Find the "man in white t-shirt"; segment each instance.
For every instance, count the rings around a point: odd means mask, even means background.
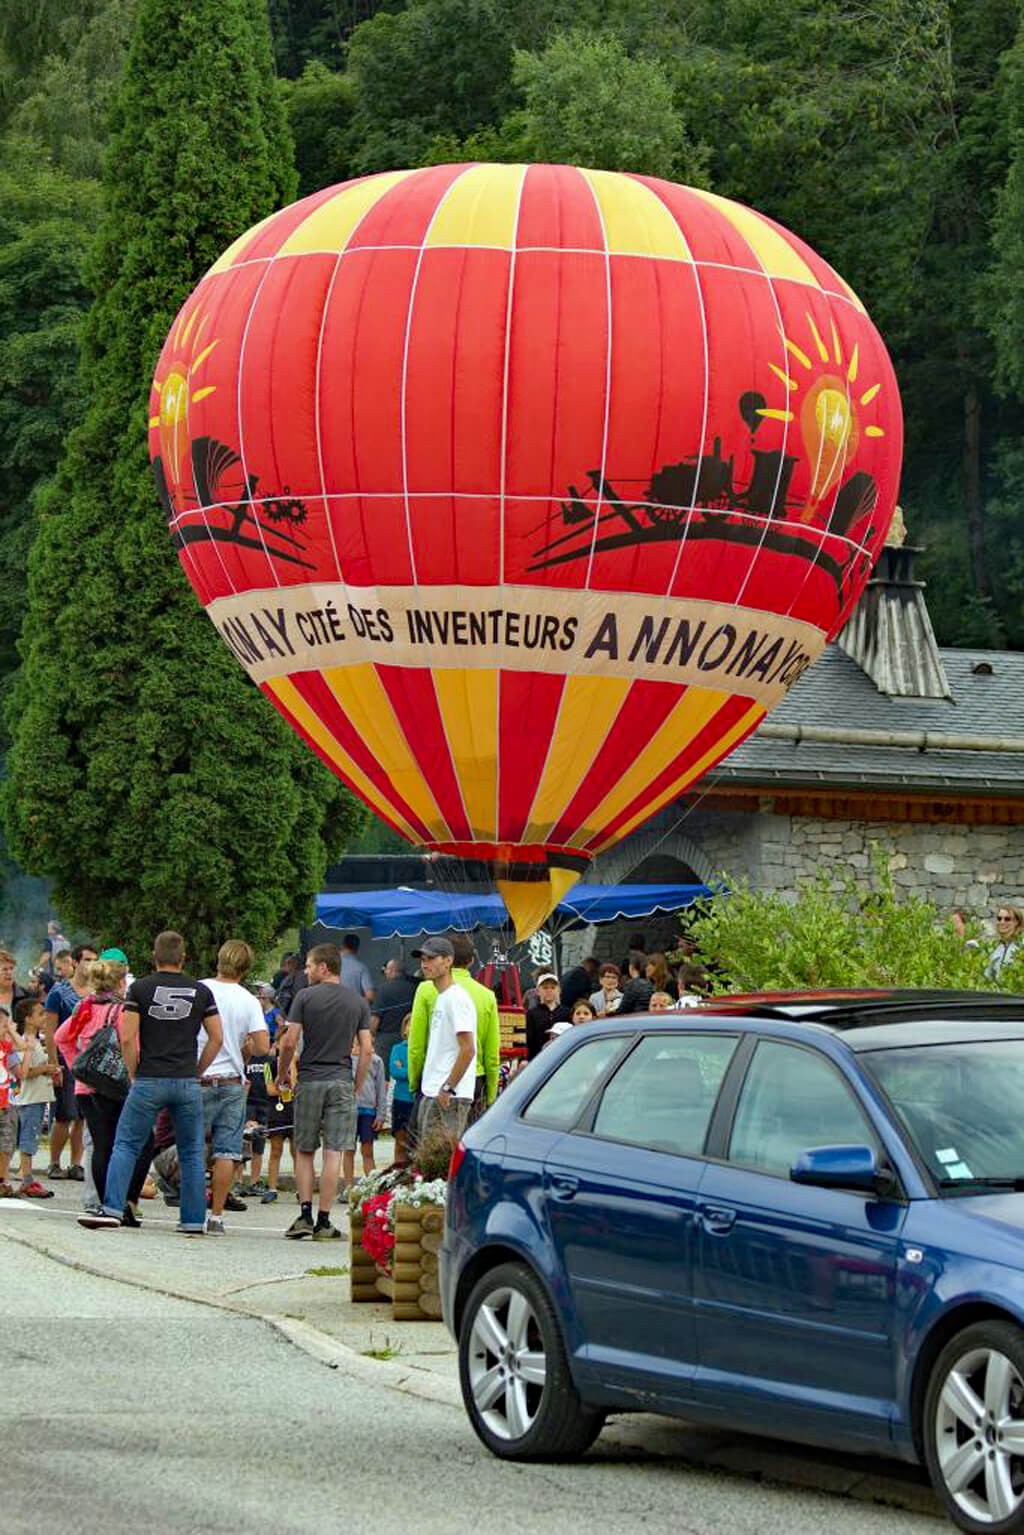
[[[419,950],[423,977],[433,983],[438,995],[431,1016],[428,1044],[420,1082],[422,1095],[416,1127],[417,1139],[422,1142],[438,1127],[457,1138],[466,1126],[474,1094],[476,1071],[476,1007],[469,993],[453,981],[451,973],[454,960],[454,946],[445,938],[428,938]]]
[[[269,1050],[269,1030],[260,1004],[242,983],[252,968],[254,956],[248,944],[241,940],[229,939],[219,949],[216,976],[205,981],[216,1001],[223,1035],[221,1048],[200,1079],[206,1132],[211,1136],[212,1164],[210,1210],[206,1223],[206,1234],[224,1234],[223,1213],[237,1165],[242,1161],[247,1089],[245,1063],[248,1054],[266,1054]],[[206,1043],[205,1029],[200,1029],[196,1047],[200,1056]]]

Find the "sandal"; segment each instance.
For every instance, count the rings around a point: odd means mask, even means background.
[[[54,1192],[44,1187],[38,1180],[33,1179],[21,1184],[18,1191],[18,1195],[23,1198],[46,1199],[55,1197]]]

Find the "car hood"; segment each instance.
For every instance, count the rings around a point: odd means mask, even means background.
[[[962,1222],[972,1226],[979,1220],[1011,1240],[1024,1238],[1024,1192],[1011,1192],[1007,1191],[967,1195],[943,1202],[944,1211],[958,1223]]]

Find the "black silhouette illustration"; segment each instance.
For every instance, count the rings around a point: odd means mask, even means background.
[[[750,447],[752,469],[746,485],[736,484],[735,454],[723,458],[721,437],[715,438],[711,454],[698,454],[656,470],[639,501],[628,501],[598,469],[588,471],[589,491],[570,483],[568,500],[561,504],[561,522],[570,529],[535,551],[531,572],[647,542],[710,540],[766,548],[801,559],[824,570],[835,582],[839,602],[844,600],[848,581],[869,563],[867,555],[849,545],[838,555],[822,547],[821,527],[786,517],[804,504],[790,496],[798,455]],[[858,470],[841,486],[832,505],[826,532],[849,539],[852,529],[867,522],[876,507],[877,489],[873,476]],[[765,397],[751,390],[739,397],[738,410],[752,437],[761,423]],[[857,542],[870,545],[875,528],[870,525],[858,533]]]
[[[216,511],[229,517],[228,525],[205,521],[174,529],[172,539],[176,548],[206,540],[231,543],[264,552],[278,559],[312,570],[316,565],[302,558],[307,542],[297,534],[307,521],[309,511],[301,500],[290,497],[286,487],[284,497],[257,500],[259,477],[253,473],[246,477],[240,456],[230,447],[210,437],[199,437],[190,446],[195,495],[185,494],[186,503]],[[160,457],[153,462],[157,492],[169,523],[177,514]]]

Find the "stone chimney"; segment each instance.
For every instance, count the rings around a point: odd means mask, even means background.
[[[879,691],[893,697],[951,699],[952,695],[924,598],[924,583],[914,577],[914,561],[921,549],[902,543],[904,532],[901,515],[894,522],[895,539],[885,547],[861,598],[836,642],[874,682]]]

